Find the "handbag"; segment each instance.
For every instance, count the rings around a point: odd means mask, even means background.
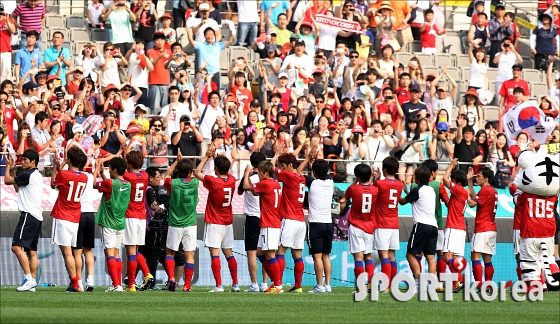
[[[471,1],[468,7],[466,12],[466,16],[471,17],[473,16],[474,8],[474,1]]]
[[[388,44],[391,45],[391,46],[395,52],[399,51],[401,48],[401,46],[397,39],[392,39],[388,41]]]
[[[394,155],[394,157],[398,159],[399,160],[401,160],[401,158],[404,153],[410,146],[410,144],[404,147],[404,149],[396,151]]]
[[[131,27],[132,31],[137,32],[139,31],[140,26],[140,22],[141,21],[137,20],[133,22],[131,22]]]

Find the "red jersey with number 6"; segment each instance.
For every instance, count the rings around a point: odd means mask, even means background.
[[[259,195],[260,211],[261,211],[260,226],[262,228],[281,228],[281,221],[278,209],[278,204],[281,197],[281,188],[279,183],[273,179],[269,179],[265,180],[262,180],[255,184],[252,184],[256,194]]]
[[[373,234],[375,227],[375,209],[378,193],[378,188],[372,185],[366,185],[359,184],[355,185],[351,185],[346,191],[345,196],[348,199],[352,199],[352,204],[348,221],[352,226],[356,227],[369,234]]]
[[[520,234],[521,238],[548,238],[554,236],[556,227],[554,211],[555,210],[558,198],[557,196],[548,197],[544,197],[523,192],[517,199],[517,203],[522,209],[520,216]]]
[[[475,227],[474,232],[479,233],[491,231],[496,231],[496,225],[495,220],[496,212],[498,204],[498,194],[496,190],[490,185],[486,185],[479,191],[475,199],[477,206],[475,222]]]
[[[461,230],[465,231],[466,229],[464,218],[464,211],[465,213],[468,197],[469,195],[466,189],[460,185],[450,182],[450,196],[448,204],[448,215],[446,223],[446,228],[452,228]]]
[[[145,194],[146,188],[148,187],[149,175],[145,171],[135,172],[131,172],[125,171],[123,178],[127,181],[131,183],[131,191],[130,202],[128,207],[126,211],[126,218],[146,219]]]
[[[81,205],[80,200],[87,184],[87,177],[85,173],[73,171],[74,170],[62,170],[58,172],[52,185],[58,187],[58,196],[51,213],[51,217],[75,223],[79,223],[81,215]]]
[[[304,176],[291,171],[275,168],[277,181],[282,182],[283,184],[280,201],[280,209],[279,213],[281,219],[291,219],[304,222],[303,204],[305,196],[305,191],[306,181]]]
[[[373,185],[378,188],[378,194],[374,209],[375,221],[375,228],[392,229],[399,229],[398,212],[398,202],[401,196],[403,188],[402,182],[393,178],[386,178],[384,179],[375,181]]]
[[[204,176],[203,183],[204,187],[208,189],[208,198],[205,211],[205,222],[208,223],[222,225],[231,225],[233,221],[232,210],[231,204],[235,190],[236,179],[233,175],[229,174],[224,178],[212,175],[208,175]]]

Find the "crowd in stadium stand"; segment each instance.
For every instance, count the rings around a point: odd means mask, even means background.
[[[348,160],[344,163],[331,162],[335,182],[353,182],[353,168],[363,160],[381,161],[388,156],[397,156],[402,163],[398,174],[409,184],[416,164],[427,158],[447,163],[453,158],[475,166],[486,162],[501,173],[512,173],[518,152],[540,146],[525,132],[516,141],[507,139],[497,118],[488,118],[491,103],[500,116],[519,103],[535,97],[545,114],[557,119],[560,96],[560,75],[553,71],[554,59],[560,52],[560,7],[549,0],[539,15],[539,26],[531,33],[529,41],[535,66],[546,83],[546,93],[531,93],[532,85],[523,79],[524,60],[517,51],[520,33],[505,5],[497,3],[491,17],[486,14],[489,1],[476,1],[465,53],[471,68],[458,65],[458,56],[452,56],[448,63],[426,71],[426,59],[436,65],[442,38],[446,38],[445,18],[439,1],[391,1],[345,0],[335,7],[330,0],[301,1],[174,1],[171,12],[157,12],[158,1],[142,0],[90,1],[83,26],[92,38],[77,42],[75,28],[56,28],[45,23],[47,9],[41,1],[28,0],[9,10],[0,2],[0,101],[2,150],[19,156],[29,147],[41,153],[40,170],[48,177],[52,168],[52,154],[62,155],[72,146],[81,147],[90,158],[89,169],[96,159],[109,159],[136,149],[146,157],[144,167],[156,166],[166,170],[179,150],[183,156],[203,156],[212,141],[218,154],[232,159],[248,159],[251,152],[259,151],[271,159],[279,145],[303,159],[315,147],[320,147],[319,158]],[[560,132],[557,127],[545,143],[560,143]],[[106,41],[96,41],[92,36],[102,30]],[[421,50],[413,53],[411,43],[420,40]],[[491,67],[497,68],[497,73],[489,77]],[[5,165],[6,155],[0,156],[0,164]],[[463,164],[458,167],[467,171],[469,164]]]

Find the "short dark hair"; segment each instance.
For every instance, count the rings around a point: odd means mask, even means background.
[[[369,181],[371,177],[372,171],[370,166],[366,164],[362,163],[355,167],[354,172],[355,176],[360,180],[360,182],[364,183]]]
[[[459,184],[464,187],[465,186],[467,185],[467,174],[462,170],[453,170],[451,173],[450,177],[455,183]]]
[[[70,164],[74,167],[80,168],[80,167],[87,159],[87,158],[83,150],[74,145],[73,146],[69,148],[66,154]]]
[[[43,111],[39,112],[35,115],[35,124],[37,124],[49,118],[49,115],[45,112],[41,112]]]
[[[427,16],[425,15],[432,13],[430,14],[434,14],[434,11],[431,9],[426,9],[424,12],[424,16]]]
[[[376,119],[371,121],[371,125],[370,126],[372,127],[377,124],[378,125],[383,126],[383,124],[380,120]]]
[[[484,12],[480,12],[479,14],[478,12],[478,17],[485,16],[483,17],[488,18],[487,14]]]
[[[203,33],[204,36],[208,31],[212,31],[214,34],[214,35],[216,34],[215,30],[211,27],[209,27],[205,29]]]
[[[220,93],[217,91],[210,91],[212,92],[208,93],[208,95],[207,99],[210,100],[210,99],[213,95],[217,95],[219,99],[220,97]]]
[[[261,161],[258,166],[258,169],[260,172],[267,173],[271,178],[274,177],[274,167],[270,161],[264,160],[265,161]]]
[[[475,133],[474,128],[472,126],[468,125],[464,127],[462,132],[463,134],[467,132],[471,132],[474,136]]]
[[[400,78],[404,77],[408,77],[411,78],[411,76],[408,72],[404,72],[400,74]]]
[[[177,165],[177,178],[185,178],[189,176],[193,172],[194,168],[194,163],[189,159],[182,159]]]
[[[431,159],[428,159],[422,162],[424,163],[420,164],[425,166],[432,172],[434,172],[438,171],[439,168],[437,163],[435,160]]]
[[[328,174],[329,168],[329,164],[326,160],[322,159],[318,160],[317,160],[313,163],[312,168],[313,173],[316,178],[323,178],[327,176]]]
[[[506,12],[505,16],[509,16],[513,21],[515,18],[515,14],[511,12]],[[544,17],[549,17],[550,19],[550,16],[546,16]]]
[[[160,169],[157,167],[151,166],[147,168],[146,168],[145,172],[147,173],[149,177],[156,177],[157,173],[161,173]]]
[[[253,168],[257,168],[259,163],[265,160],[266,160],[266,156],[263,153],[259,152],[253,152],[250,157],[250,161],[251,165]]]
[[[284,13],[280,13],[279,15],[278,13],[277,19],[278,19],[282,16],[286,16],[287,19],[287,15]]]
[[[125,157],[128,165],[129,163],[133,169],[139,169],[142,167],[144,160],[142,153],[139,151],[135,151],[133,150],[128,153],[127,153]]]
[[[177,47],[181,47],[182,49],[182,47],[181,43],[177,42],[176,42],[172,44],[170,48],[171,48],[172,51],[173,49],[173,48]]]
[[[59,31],[55,31],[52,35],[53,37],[58,34],[59,35],[63,38],[61,39],[64,39],[64,35],[63,33]]]
[[[175,90],[179,92],[180,93],[181,93],[180,88],[176,86],[170,86],[168,89],[168,94],[173,90]]]
[[[117,174],[120,176],[124,175],[127,165],[126,161],[123,158],[119,157],[114,157],[109,161],[109,165],[110,169],[115,169],[117,170]]]
[[[398,172],[399,164],[399,160],[396,158],[392,156],[388,156],[383,160],[382,164],[382,168],[388,175],[393,176]]]
[[[38,32],[34,30],[31,30],[26,33],[26,38],[28,38],[32,36],[33,36],[38,40],[40,35],[39,32]]]
[[[425,184],[429,183],[431,176],[431,171],[425,166],[421,165],[415,170],[414,175],[417,184]]]
[[[278,157],[278,161],[280,164],[284,164],[288,165],[291,164],[293,168],[297,168],[298,166],[298,164],[297,159],[295,155],[290,153],[286,153],[288,154],[284,154]]]
[[[214,164],[215,168],[217,171],[218,175],[227,175],[229,171],[231,164],[230,160],[225,156],[221,155],[214,159]]]
[[[490,127],[494,128],[495,129],[499,128],[498,127],[498,121],[487,121],[485,125],[485,129],[489,128]]]
[[[30,162],[35,162],[35,164],[36,168],[39,162],[39,154],[37,151],[30,149],[27,150],[25,150],[22,156],[24,158],[26,158],[30,160]]]
[[[482,167],[484,168],[479,169],[478,173],[482,174],[482,175],[485,179],[492,180],[494,177],[494,172],[491,168],[487,167]]]

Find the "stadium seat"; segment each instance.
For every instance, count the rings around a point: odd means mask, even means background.
[[[434,62],[433,55],[429,54],[416,53],[414,56],[416,56],[420,62],[423,68],[424,67],[434,66]]]
[[[533,69],[534,67],[534,62],[533,58],[526,56],[522,56],[523,62],[522,64],[524,69]]]
[[[460,69],[456,67],[449,67],[449,64],[447,70],[451,77],[456,81],[462,80],[461,79]],[[436,63],[437,66],[444,66],[439,64],[438,64]]]
[[[435,77],[439,76],[440,72],[439,73],[439,68],[434,66],[423,66],[424,74],[425,75],[427,76],[428,75],[431,73],[433,73],[437,76]]]
[[[85,28],[86,24],[85,18],[81,16],[72,15],[66,17],[66,27],[69,28]]]
[[[468,66],[462,66],[458,67],[461,69],[461,79],[468,83],[470,82],[470,76],[471,78],[470,71],[470,65]]]
[[[531,89],[531,95],[537,97],[548,95],[548,88],[545,83],[539,82],[533,82],[535,83],[530,83]]]
[[[94,28],[90,30],[91,36],[91,40],[94,41],[102,41],[107,42],[105,31],[104,29]]]
[[[455,105],[452,107],[451,116],[455,118],[459,115],[459,107]]]
[[[230,52],[226,49],[225,49],[221,51],[220,60],[220,70],[223,72],[227,73],[229,70],[230,62],[230,58],[229,54]]]
[[[64,48],[67,48],[70,52],[71,54],[72,52],[72,43],[68,41],[64,41],[61,46]]]
[[[488,68],[487,72],[488,80],[496,80],[498,72],[498,69],[496,68]]]
[[[68,31],[69,30],[64,27],[51,27],[48,39],[52,39],[53,35],[55,32],[59,32],[63,34],[64,36],[64,40],[67,41],[69,40],[69,36]]]
[[[195,50],[193,46],[191,46],[193,45],[189,43],[185,46],[183,46],[183,50],[186,54],[191,55],[189,54],[194,54],[195,52]]]
[[[454,56],[453,56],[450,54],[436,54],[435,57],[435,65],[443,68],[444,65],[447,65],[448,69],[450,67],[455,67],[454,61],[455,62]]]
[[[457,94],[455,100],[455,105],[457,105],[458,106],[463,104],[464,103],[464,99],[462,102],[461,100],[461,96],[465,94],[467,90],[468,86],[468,83],[463,82],[465,81],[458,80],[457,82],[456,80],[457,86]],[[449,85],[450,87],[450,91],[451,89],[451,85]]]
[[[249,61],[251,60],[251,56],[250,52],[247,48],[239,46],[230,46],[229,49],[229,56],[231,60],[237,59],[238,57],[242,57]]]
[[[97,47],[98,51],[102,51],[103,49],[104,44],[108,42],[105,41],[99,41],[95,42],[95,43]]]
[[[88,29],[82,28],[71,28],[70,31],[70,37],[71,41],[89,41],[90,39],[90,35],[87,30]]]
[[[65,20],[63,16],[61,15],[53,15],[47,14],[46,16],[45,25],[51,28],[55,27],[62,28],[66,28]]]
[[[182,27],[181,28],[177,28],[176,33],[177,31],[177,41],[180,42],[183,47],[187,46],[189,43],[188,35],[186,29]]]
[[[403,52],[398,52],[397,54],[396,52],[396,57],[399,63],[403,64],[406,67],[410,59],[413,55],[411,53]]]
[[[536,82],[543,82],[542,78],[542,74],[540,70],[530,69],[524,69],[523,72],[523,77],[521,77],[529,83]]]
[[[470,67],[471,63],[468,54],[461,54],[456,56],[456,66],[460,68]]]
[[[443,38],[443,42],[445,51],[445,53],[456,54],[456,55],[463,54],[461,40],[458,36],[447,36]]]
[[[437,38],[436,39],[436,54],[440,54],[444,53],[444,45],[442,40]]]
[[[422,51],[421,42],[416,40],[409,43],[410,50],[409,48],[409,51],[411,53],[421,53]]]
[[[495,106],[484,106],[483,108],[484,120],[487,121],[491,121],[498,120],[499,118],[499,107]]]
[[[41,46],[41,50],[44,54],[44,52],[48,47],[47,41],[45,40],[43,40]]]

